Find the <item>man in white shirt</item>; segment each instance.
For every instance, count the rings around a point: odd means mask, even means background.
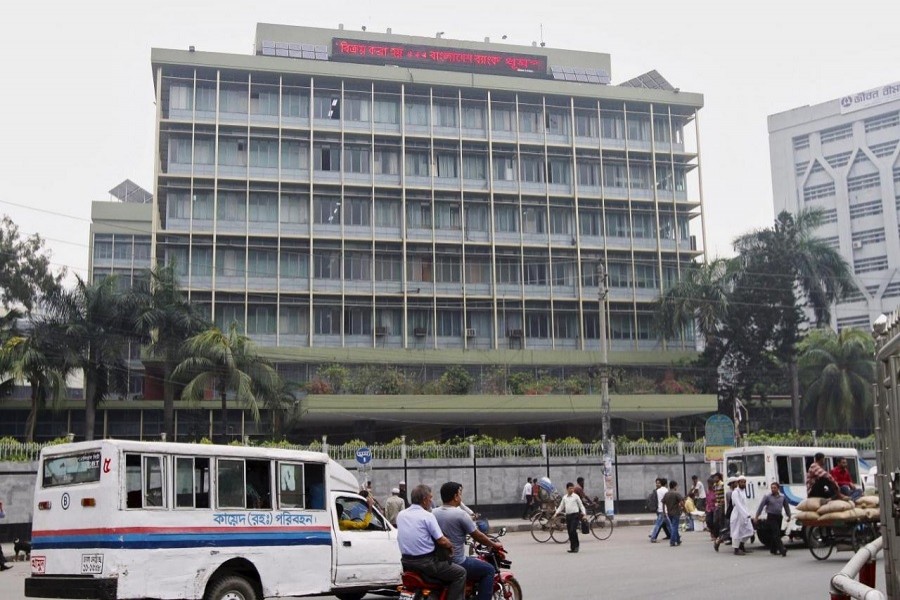
[[[580,545],[578,534],[580,526],[581,520],[586,518],[587,512],[581,498],[575,492],[575,488],[574,483],[570,482],[566,484],[566,494],[562,499],[554,514],[554,516],[564,513],[565,515],[570,544],[569,553],[578,553]]]
[[[746,504],[746,480],[744,476],[739,476],[737,485],[731,493],[732,507],[732,511],[730,519],[730,528],[733,546],[735,555],[744,555],[746,552],[744,545],[744,540],[750,538],[754,533],[752,518]]]
[[[522,491],[522,501],[524,502],[524,506],[522,518],[524,519],[528,519],[530,515],[533,502],[533,487],[532,478],[528,477]]]
[[[657,478],[655,481],[656,486],[657,504],[657,517],[650,535],[650,539],[651,543],[657,543],[657,538],[659,534],[660,530],[664,529],[668,532],[667,518],[664,509],[663,498],[668,491],[668,482],[666,478]]]
[[[697,511],[705,511],[706,491],[704,484],[699,479],[698,475],[693,475],[692,478],[693,483],[690,492],[690,496],[694,501]]]

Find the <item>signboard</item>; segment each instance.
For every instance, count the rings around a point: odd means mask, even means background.
[[[895,82],[882,87],[874,88],[845,96],[840,99],[840,113],[844,114],[896,100],[900,100],[900,82]]]
[[[733,446],[713,446],[707,445],[705,449],[705,462],[709,463],[714,462],[720,462],[724,460],[724,452]]]
[[[355,456],[356,460],[359,464],[364,465],[368,464],[372,459],[372,454],[371,450],[367,447],[362,447],[357,450]]]
[[[717,414],[709,417],[706,422],[705,427],[705,438],[707,447],[714,446],[720,446],[733,447],[735,443],[735,429],[733,420],[725,415]]]
[[[543,56],[484,50],[476,50],[349,39],[343,38],[334,38],[332,42],[331,60],[374,64],[463,71],[491,74],[529,76],[546,78],[548,69],[547,58]]]

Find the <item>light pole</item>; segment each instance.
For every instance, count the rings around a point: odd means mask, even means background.
[[[608,384],[609,380],[607,321],[608,279],[604,263],[600,262],[597,266],[599,312],[599,335],[601,367],[600,371],[601,383],[601,428],[603,459],[604,487],[604,504],[605,510],[608,515],[614,514],[614,503],[615,491],[613,483],[613,478],[610,441],[610,404]]]

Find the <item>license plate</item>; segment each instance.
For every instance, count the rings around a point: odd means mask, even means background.
[[[33,574],[45,574],[46,570],[46,557],[33,555],[31,558],[31,566]]]
[[[103,568],[103,564],[104,554],[83,554],[82,559],[81,574],[102,574]]]
[[[408,591],[401,591],[399,596],[399,600],[415,600],[415,594]]]

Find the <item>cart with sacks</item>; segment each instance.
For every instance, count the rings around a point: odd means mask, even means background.
[[[844,500],[831,500],[824,498],[808,498],[800,503],[797,508],[796,520],[804,526],[804,536],[811,554],[818,560],[825,560],[835,551],[854,551],[878,538],[878,524],[880,520],[879,497],[872,495],[859,497],[856,501]]]

